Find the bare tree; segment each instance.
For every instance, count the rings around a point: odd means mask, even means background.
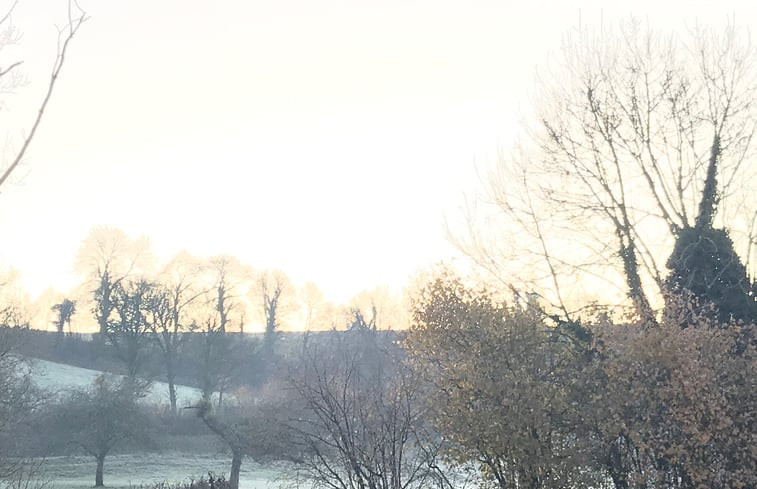
[[[258,288],[257,292],[261,301],[262,309],[262,317],[264,325],[263,353],[266,358],[265,361],[269,361],[273,354],[274,345],[280,329],[282,318],[291,312],[294,297],[293,288],[289,279],[282,271],[263,271],[258,278]]]
[[[17,431],[23,420],[38,404],[41,397],[33,383],[31,373],[31,367],[25,359],[19,352],[19,348],[28,329],[28,325],[13,305],[0,306],[0,481],[16,475],[28,465],[27,461],[14,456],[13,449],[14,441],[17,437]]]
[[[94,314],[99,326],[101,337],[105,337],[107,333],[108,323],[115,309],[113,294],[128,277],[138,277],[151,269],[154,258],[150,250],[149,241],[145,238],[131,239],[123,230],[102,226],[94,228],[84,240],[77,254],[75,261],[75,268],[86,277],[94,297]]]
[[[244,301],[249,284],[249,280],[251,276],[251,271],[234,257],[223,255],[211,257],[206,263],[205,272],[207,284],[207,289],[212,298],[207,299],[214,304],[216,315],[215,321],[218,331],[223,334],[235,327],[243,329],[246,313],[246,305]]]
[[[178,356],[188,337],[187,333],[192,330],[191,318],[187,311],[201,296],[203,292],[192,279],[199,271],[199,264],[187,254],[180,254],[171,261],[161,274],[162,283],[157,286],[148,305],[148,313],[150,317],[148,324],[151,330],[153,338],[161,351],[168,385],[170,405],[172,414],[176,416],[177,410],[176,402],[177,398],[175,382]]]
[[[209,401],[214,393],[218,393],[218,406],[222,406],[224,395],[238,372],[240,363],[238,348],[243,340],[242,336],[235,338],[230,334],[233,327],[238,327],[242,333],[246,314],[246,306],[245,297],[252,272],[233,257],[222,255],[210,258],[204,265],[202,286],[204,293],[195,301],[194,312],[194,328],[200,332],[200,342],[197,357],[201,387],[204,400]]]
[[[366,488],[377,489],[390,489],[430,487],[451,487],[436,464],[439,447],[428,434],[424,419],[426,414],[421,402],[422,392],[421,384],[411,371],[403,367],[399,350],[385,334],[369,327],[342,332],[334,331],[315,336],[303,350],[301,362],[291,373],[289,382],[305,408],[290,425],[301,447],[303,474],[313,486],[340,489]]]
[[[579,287],[598,290],[620,282],[637,315],[654,323],[654,303],[660,296],[666,274],[664,258],[670,255],[675,238],[682,229],[693,227],[706,185],[708,168],[718,166],[717,219],[738,234],[749,234],[736,216],[746,208],[750,216],[755,206],[753,190],[746,185],[755,168],[746,162],[753,156],[752,140],[757,124],[755,50],[733,25],[720,34],[697,28],[687,37],[665,36],[631,19],[615,30],[603,28],[597,32],[584,28],[575,29],[566,38],[560,65],[542,79],[535,123],[522,150],[502,161],[490,180],[490,196],[502,212],[495,216],[507,231],[492,240],[475,229],[460,243],[480,264],[513,282],[513,269],[529,267],[531,283],[512,284],[515,289],[539,289],[556,311],[568,316],[577,301],[569,293]]]
[[[67,24],[58,33],[58,43],[55,60],[53,64],[46,90],[32,123],[21,143],[20,148],[14,152],[7,164],[0,166],[0,188],[3,186],[22,161],[35,136],[50,101],[66,59],[69,46],[80,28],[87,18],[86,14],[75,1],[69,0]],[[14,0],[10,6],[0,18],[0,30],[2,34],[0,41],[0,55],[9,46],[18,42],[21,36],[12,23],[12,14],[18,4],[18,0]],[[20,70],[23,60],[13,59],[0,65],[0,84],[6,93],[17,87],[23,80]]]
[[[72,392],[57,409],[58,426],[64,429],[71,444],[80,448],[96,459],[95,487],[102,487],[104,483],[104,460],[113,448],[127,440],[145,441],[147,437],[147,420],[137,404],[131,384],[127,382],[120,385],[114,384],[103,376],[99,376],[91,388]]]
[[[290,447],[288,443],[287,433],[282,422],[281,415],[284,402],[275,398],[264,401],[238,400],[232,405],[214,408],[210,402],[203,400],[198,405],[189,407],[197,410],[198,415],[209,429],[227,445],[232,454],[229,482],[231,489],[238,489],[241,466],[245,457],[250,457],[259,461],[264,459],[291,458]]]
[[[117,356],[124,364],[127,377],[134,387],[136,393],[142,392],[150,382],[145,377],[146,361],[151,343],[151,333],[155,327],[152,322],[156,317],[150,315],[150,306],[160,300],[155,284],[142,280],[135,282],[120,283],[113,292],[112,300],[115,314],[108,319],[106,333],[108,339],[113,346]]]

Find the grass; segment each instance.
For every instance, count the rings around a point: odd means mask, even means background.
[[[102,372],[44,360],[36,359],[32,361],[34,381],[38,386],[48,391],[55,393],[73,389],[86,388],[92,386],[94,381]],[[168,385],[164,382],[154,382],[145,399],[147,403],[164,406],[169,404]],[[177,385],[177,405],[182,406],[194,403],[201,397],[200,390],[190,387]]]
[[[141,453],[137,454],[121,454],[109,456],[105,459],[104,474],[105,487],[116,488],[133,488],[139,486],[146,487],[162,481],[178,482],[196,479],[210,472],[229,475],[230,458],[219,455],[205,455],[174,453]],[[50,481],[53,489],[82,489],[94,487],[95,467],[95,457],[78,456],[48,457],[42,465],[40,479]],[[283,469],[272,466],[263,466],[250,460],[244,460],[240,474],[240,489],[277,489],[286,485]]]

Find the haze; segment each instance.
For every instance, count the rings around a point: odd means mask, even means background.
[[[268,2],[139,2],[81,2],[91,17],[73,46],[57,92],[23,168],[0,196],[0,220],[4,236],[0,264],[20,270],[24,285],[34,296],[49,286],[65,291],[79,281],[72,271],[75,251],[92,226],[104,224],[149,237],[158,255],[165,259],[183,249],[202,255],[229,253],[256,267],[280,268],[299,282],[314,281],[332,300],[343,301],[360,290],[382,284],[400,288],[417,269],[457,255],[445,238],[444,218],[456,215],[464,194],[477,191],[480,174],[515,140],[537,73],[559,47],[562,33],[579,22],[632,13],[678,28],[702,18],[711,21],[738,11],[739,23],[749,23],[751,6],[704,2],[683,3],[632,2],[600,8],[604,2],[394,2],[290,1]],[[65,19],[65,1],[20,3],[15,22],[25,33],[20,48],[29,85],[9,100],[7,136],[13,140],[23,133],[46,81],[55,46],[55,26]]]

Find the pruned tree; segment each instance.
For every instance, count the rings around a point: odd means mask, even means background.
[[[653,323],[667,272],[660,257],[669,255],[675,238],[685,229],[693,227],[707,182],[708,162],[718,161],[717,193],[722,197],[712,218],[743,238],[750,232],[745,226],[755,206],[754,194],[745,182],[752,181],[755,167],[747,163],[753,154],[752,140],[757,124],[757,86],[755,52],[747,37],[731,25],[720,35],[705,29],[694,29],[689,36],[665,36],[633,19],[614,28],[603,27],[596,31],[581,26],[568,34],[558,66],[542,77],[534,123],[521,150],[502,160],[490,179],[489,194],[499,210],[488,223],[501,222],[502,235],[491,236],[471,223],[470,239],[462,238],[459,244],[482,265],[517,290],[542,292],[548,308],[571,319],[582,298],[602,290],[603,300],[614,302],[608,284],[627,297],[637,315]]]
[[[282,415],[284,403],[281,399],[269,397],[263,401],[254,402],[249,399],[237,399],[233,404],[215,408],[207,399],[189,408],[196,409],[198,415],[209,429],[228,447],[232,455],[229,479],[230,489],[238,489],[241,466],[246,456],[258,461],[293,458],[290,450],[294,447],[288,443],[288,437],[283,422]]]
[[[104,487],[104,464],[106,456],[117,446],[130,440],[142,443],[147,442],[149,433],[148,420],[141,410],[134,395],[133,387],[130,382],[115,383],[104,376],[99,376],[91,388],[71,392],[56,409],[57,425],[66,432],[66,437],[71,444],[83,450],[96,459],[95,487]]]
[[[54,322],[59,337],[63,335],[65,325],[68,325],[70,333],[71,325],[71,320],[76,311],[76,302],[65,297],[62,302],[53,305],[51,309],[52,311],[56,312],[57,316]]]
[[[247,314],[245,300],[252,274],[251,270],[234,257],[222,255],[209,258],[205,265],[205,273],[206,289],[209,294],[208,301],[213,303],[216,311],[216,317],[214,321],[217,329],[221,334],[225,334],[235,328],[242,332],[244,326],[244,322]]]
[[[59,29],[56,55],[45,91],[30,127],[26,130],[18,148],[10,151],[10,158],[0,163],[0,187],[1,189],[21,163],[35,137],[56,87],[71,43],[76,36],[81,26],[87,19],[87,15],[74,0],[68,0],[68,18],[64,27]],[[12,21],[12,15],[18,4],[19,0],[14,0],[0,14],[0,55],[3,59],[0,63],[0,82],[3,94],[11,93],[23,83],[24,78],[21,72],[23,60],[16,58],[10,47],[20,41],[21,35]],[[10,58],[5,54],[11,50]]]
[[[282,272],[278,270],[260,272],[257,278],[257,289],[252,293],[257,295],[260,302],[264,333],[262,349],[265,363],[269,363],[274,353],[274,346],[283,322],[293,311],[296,300],[293,287],[288,277]]]

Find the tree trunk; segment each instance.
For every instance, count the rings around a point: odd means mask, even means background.
[[[636,254],[635,244],[629,227],[618,231],[618,236],[620,243],[619,255],[622,259],[625,277],[628,289],[628,296],[632,301],[637,312],[642,319],[649,325],[657,325],[654,312],[643,289],[639,270],[639,266]]]
[[[177,413],[177,396],[175,382],[175,375],[173,367],[173,361],[172,357],[168,356],[166,366],[167,380],[169,392],[169,397],[172,417],[176,417]]]
[[[239,477],[242,461],[242,454],[236,450],[232,450],[232,460],[230,476],[229,481],[230,489],[239,489]]]
[[[95,481],[95,487],[104,487],[103,478],[103,471],[105,455],[99,455],[96,457],[97,463]]]

